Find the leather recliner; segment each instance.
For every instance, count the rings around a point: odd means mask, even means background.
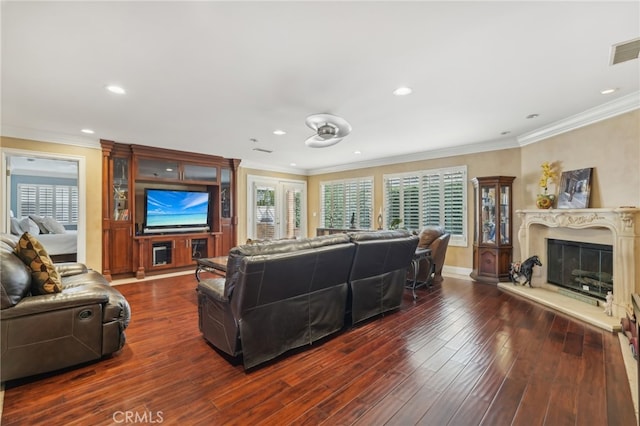
[[[243,355],[243,362],[246,369],[268,361],[289,350],[309,344],[343,329],[348,290],[348,279],[355,248],[348,235],[342,234],[307,239],[271,241],[235,247],[229,252],[227,266],[226,278],[214,278],[201,280],[198,285],[199,327],[205,339],[218,349],[232,356]]]
[[[418,248],[430,248],[432,253],[420,262],[417,277],[418,282],[427,284],[438,283],[442,281],[442,272],[447,249],[450,238],[450,233],[447,233],[442,227],[436,226],[427,226],[420,232],[419,237]]]
[[[54,265],[61,278],[62,291],[56,294],[30,295],[31,270],[14,252],[18,238],[8,234],[0,234],[0,343],[0,381],[6,381],[52,371],[99,359],[120,350],[125,343],[125,331],[130,319],[130,308],[126,299],[99,273],[89,269],[81,263],[66,263]]]
[[[351,319],[352,325],[372,317],[401,307],[403,292],[405,287],[407,270],[410,264],[418,243],[418,237],[402,230],[384,231],[360,232],[351,234],[351,239],[356,245],[356,250],[349,278]]]
[[[234,247],[228,255],[226,277],[200,280],[198,286],[199,326],[204,338],[219,350],[234,357],[242,354],[245,368],[252,368],[292,349],[307,345],[341,330],[348,325],[400,307],[405,284],[405,275],[419,239],[403,231],[385,231],[330,235],[298,240],[281,240]]]

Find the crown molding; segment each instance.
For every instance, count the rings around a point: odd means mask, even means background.
[[[85,137],[76,135],[46,131],[25,127],[9,125],[2,125],[2,136],[20,139],[31,140],[42,142],[56,143],[82,147],[100,149],[99,139],[95,137]]]
[[[587,110],[583,112],[519,136],[517,138],[519,145],[524,146],[564,133],[619,115],[635,110],[640,108],[640,90],[609,102]]]
[[[369,160],[355,163],[348,163],[324,168],[304,169],[284,167],[246,160],[242,160],[242,168],[309,176],[403,163],[426,160],[491,151],[521,147],[619,115],[635,110],[640,108],[640,90],[630,94],[559,121],[513,138],[494,140],[402,155]],[[2,130],[2,136],[100,149],[99,139],[90,137],[45,131],[19,126],[3,125]]]
[[[289,168],[285,167],[277,166],[270,164],[263,163],[247,160],[243,160],[239,168],[249,169],[253,169],[257,170],[283,173],[292,174],[303,176],[308,176],[308,170],[303,169]]]
[[[306,171],[308,176],[346,171],[365,168],[382,166],[403,163],[443,158],[447,157],[485,152],[505,149],[518,148],[519,146],[515,138],[509,138],[507,139],[493,140],[480,143],[463,145],[455,147],[446,148],[382,158],[353,163],[348,163],[325,168],[311,169]]]

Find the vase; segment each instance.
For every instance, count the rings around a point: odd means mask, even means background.
[[[547,209],[552,208],[555,200],[555,195],[551,194],[538,194],[537,196],[536,203],[537,207],[541,209]]]

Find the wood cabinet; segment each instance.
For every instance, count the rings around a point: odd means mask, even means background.
[[[515,177],[505,176],[494,176],[490,177],[480,177],[472,179],[474,187],[474,231],[473,254],[473,268],[471,276],[474,280],[491,283],[509,280],[509,268],[512,261],[513,244],[512,205],[512,183]]]
[[[135,274],[139,278],[144,278],[147,272],[192,266],[196,264],[196,259],[201,258],[214,257],[216,252],[215,247],[215,237],[207,233],[198,233],[196,234],[160,235],[150,236],[138,236],[135,239],[137,245],[138,257],[141,261]]]
[[[240,160],[208,155],[118,143],[101,139],[103,154],[103,275],[112,280],[112,275],[144,278],[147,272],[160,271],[187,267],[195,264],[194,258],[225,255],[236,243],[237,219],[236,206],[236,174]],[[170,231],[165,234],[144,235],[144,193],[147,188],[184,190],[205,192],[209,193],[210,203],[207,232],[182,232]]]
[[[103,266],[103,274],[110,280],[112,274],[128,273],[132,271],[133,263],[132,255],[133,251],[131,240],[133,233],[131,209],[131,151],[127,147],[106,141],[102,144],[103,158],[103,176],[102,180],[103,186],[102,192],[103,196],[102,210],[103,224],[103,250],[102,254]]]

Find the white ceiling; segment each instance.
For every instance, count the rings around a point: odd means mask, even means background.
[[[418,155],[427,159],[431,153],[472,145],[518,146],[517,137],[600,105],[639,93],[639,59],[610,66],[611,45],[640,37],[640,1],[565,2],[309,2],[51,2],[2,1],[2,135],[56,141],[84,141],[93,145],[100,139],[214,154],[243,159],[243,164],[308,174],[357,162],[376,163],[394,156]],[[347,119],[353,127],[351,135],[334,147],[319,149],[305,147],[304,140],[313,133],[304,123],[307,116],[316,113],[332,113]],[[394,97],[391,92],[399,85],[409,85],[415,92],[407,97]],[[114,95],[103,88],[110,83],[125,87],[127,95]],[[619,90],[604,97],[600,90],[613,86]],[[85,127],[96,131],[91,137],[79,132]],[[272,155],[251,150],[255,147],[272,150]],[[272,134],[275,128],[287,131],[283,137]],[[537,119],[524,118],[535,112]]]

